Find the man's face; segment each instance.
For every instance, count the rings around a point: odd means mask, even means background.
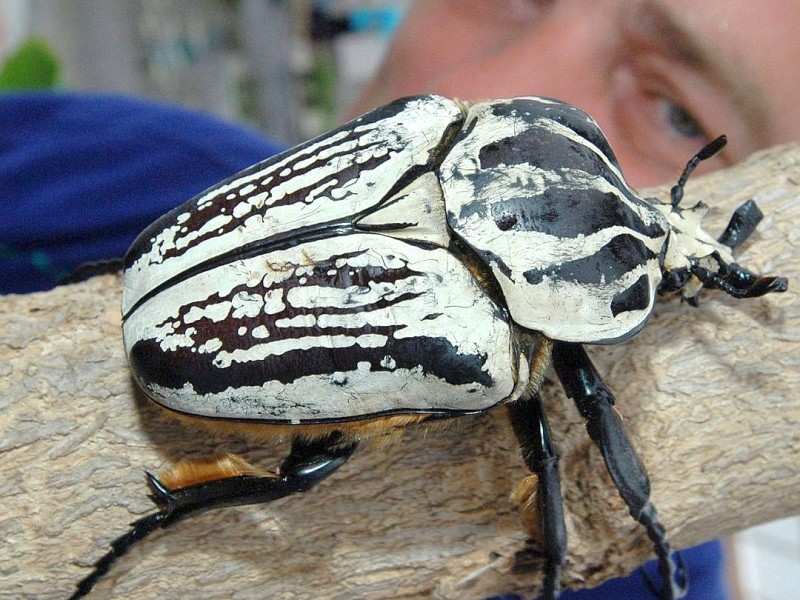
[[[730,142],[721,156],[708,163],[715,167],[737,162],[759,148],[800,138],[800,3],[789,0],[704,0],[417,0],[401,27],[382,71],[355,108],[353,115],[401,96],[429,92],[469,100],[529,95],[549,96],[568,101],[593,115],[606,133],[631,183],[640,186],[674,181],[688,158],[708,141],[725,132]]]

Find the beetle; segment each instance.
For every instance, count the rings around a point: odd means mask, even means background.
[[[125,257],[122,310],[124,344],[135,381],[150,398],[169,410],[192,418],[291,429],[294,441],[276,476],[262,474],[241,460],[228,457],[200,468],[180,465],[163,477],[147,476],[159,511],[134,522],[72,596],[83,597],[118,557],[145,535],[203,509],[229,505],[266,502],[311,488],[344,464],[362,440],[395,434],[410,424],[480,413],[505,403],[530,476],[515,494],[531,531],[538,529],[545,563],[544,598],[557,598],[567,549],[557,457],[538,391],[550,365],[581,414],[623,500],[653,541],[664,583],[657,595],[672,599],[684,597],[687,584],[650,499],[648,477],[613,406],[616,400],[589,359],[583,344],[615,344],[631,338],[647,323],[659,294],[677,294],[694,305],[703,286],[745,299],[788,289],[785,277],[755,275],[735,262],[732,251],[753,232],[762,215],[751,200],[738,209],[719,240],[700,228],[706,205],[680,206],[685,183],[696,166],[725,146],[724,136],[710,143],[689,161],[666,202],[641,198],[624,180],[616,157],[596,122],[581,110],[553,99],[530,97],[470,103],[427,94],[397,100],[314,139],[238,173],[164,215],[139,235]]]

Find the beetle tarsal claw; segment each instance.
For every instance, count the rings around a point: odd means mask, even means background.
[[[148,485],[152,493],[147,496],[161,509],[164,510],[169,506],[171,500],[170,489],[155,475],[149,472],[145,473],[147,479]]]

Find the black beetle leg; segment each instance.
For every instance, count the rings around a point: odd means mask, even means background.
[[[591,438],[601,451],[609,473],[632,516],[645,527],[659,559],[659,568],[665,583],[661,593],[662,599],[675,600],[685,597],[687,587],[683,570],[673,557],[663,527],[657,517],[656,509],[649,501],[650,485],[645,468],[628,438],[620,417],[613,407],[615,400],[613,395],[603,382],[582,346],[574,343],[553,342],[553,364],[567,395],[575,401],[581,415],[587,419],[587,430]]]
[[[512,426],[520,446],[525,464],[538,479],[536,487],[535,507],[541,524],[541,541],[542,551],[546,558],[545,577],[542,596],[543,600],[553,600],[559,596],[561,568],[565,561],[567,545],[558,464],[558,457],[551,442],[550,433],[539,395],[536,393],[529,397],[519,400],[508,405]]]
[[[704,287],[721,290],[735,298],[752,298],[775,292],[785,292],[788,288],[788,283],[785,277],[755,275],[740,265],[733,263],[724,266],[725,273],[721,275],[703,267],[696,266],[691,269],[692,273],[703,283]]]
[[[763,217],[763,213],[759,209],[754,200],[750,199],[739,206],[733,214],[726,228],[717,240],[718,242],[727,246],[734,250],[750,237]]]
[[[150,497],[160,507],[159,511],[133,522],[130,531],[115,540],[110,551],[95,563],[94,570],[78,584],[70,600],[75,600],[84,597],[119,557],[123,556],[137,542],[157,529],[166,527],[188,516],[211,509],[229,506],[270,502],[298,492],[307,491],[331,474],[347,461],[357,447],[357,442],[339,443],[340,434],[335,432],[326,437],[310,441],[297,438],[293,440],[290,453],[283,461],[276,476],[239,475],[212,480],[176,489],[169,489],[156,477],[148,473],[148,482],[153,492]]]

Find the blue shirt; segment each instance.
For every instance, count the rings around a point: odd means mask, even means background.
[[[0,95],[0,293],[21,293],[51,288],[64,276],[85,262],[122,256],[139,231],[163,213],[224,178],[284,148],[260,135],[210,116],[174,107],[119,96],[51,94]]]
[[[279,145],[249,130],[191,110],[119,96],[39,93],[0,96],[0,293],[22,293],[51,288],[63,277],[85,262],[121,257],[138,233],[155,218],[221,180],[283,149]],[[726,599],[720,542],[711,542],[682,552],[690,579],[689,600],[722,600]],[[563,600],[654,599],[639,571],[627,577],[611,580],[594,590],[564,591]],[[657,570],[652,562],[645,567],[658,582]]]

